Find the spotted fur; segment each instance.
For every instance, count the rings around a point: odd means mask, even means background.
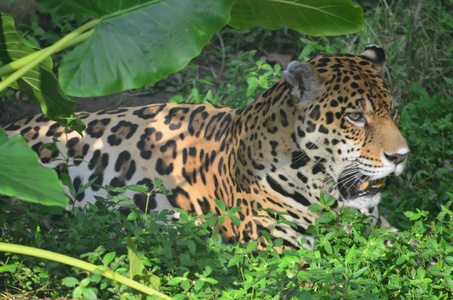
[[[24,136],[46,166],[55,167],[59,164],[59,152],[40,147],[55,137],[59,139],[58,147],[62,153],[68,153],[74,164],[68,171],[76,187],[96,178],[95,184],[72,201],[75,206],[82,206],[88,201],[94,201],[93,195],[106,193],[98,187],[104,185],[118,186],[144,183],[152,188],[153,177],[160,177],[173,195],[152,195],[148,207],[151,211],[178,207],[195,214],[220,213],[213,200],[220,199],[229,208],[240,206],[242,210],[237,214],[241,221],[240,228],[228,221],[218,227],[219,232],[231,241],[247,242],[257,240],[261,249],[267,245],[262,235],[263,230],[273,231],[273,238],[283,237],[285,247],[299,248],[301,238],[307,238],[309,248],[314,240],[305,231],[318,215],[309,211],[307,206],[319,202],[320,192],[324,190],[336,199],[333,208],[356,207],[366,214],[378,216],[377,206],[381,197],[376,182],[392,173],[401,174],[409,149],[397,127],[398,119],[397,105],[384,78],[385,56],[384,50],[377,46],[368,46],[360,56],[345,54],[328,54],[319,56],[309,62],[292,62],[283,78],[243,110],[206,104],[163,104],[132,108],[120,108],[83,114],[87,127],[83,138],[74,132],[64,135],[62,127],[40,115],[21,120],[6,127],[6,131],[10,136],[19,133]],[[287,219],[297,225],[295,229],[285,224],[277,224],[260,208],[288,213]],[[144,211],[147,198],[141,194],[130,194],[136,204]],[[364,190],[361,186],[367,182],[371,187]]]

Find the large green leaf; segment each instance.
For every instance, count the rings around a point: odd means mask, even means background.
[[[0,126],[0,193],[9,196],[14,196],[26,201],[48,205],[68,206],[69,198],[64,194],[62,184],[59,180],[55,171],[39,164],[37,155],[34,151],[30,149],[23,136],[17,135],[10,139],[8,139]]]
[[[100,18],[108,15],[123,14],[128,10],[132,11],[141,9],[142,7],[154,4],[164,0],[137,0],[133,1],[129,0],[122,1],[114,0],[67,0],[63,1],[59,0],[38,0],[36,1],[50,11],[60,15],[64,15],[82,13],[89,15],[93,17]]]
[[[62,91],[58,81],[52,71],[53,65],[51,58],[49,57],[28,72],[21,78],[17,82],[13,87],[15,88],[19,87],[25,91],[28,99],[35,102],[39,103],[43,112],[51,119],[58,121],[60,124],[65,125],[64,120],[56,117],[63,116],[68,117],[72,115],[76,104]],[[14,21],[11,16],[0,13],[0,65],[5,65],[24,57],[37,51],[24,43],[23,40],[16,31],[14,25]]]
[[[355,5],[349,0],[238,0],[233,7],[231,15],[230,25],[238,29],[247,29],[257,26],[261,26],[271,29],[277,29],[283,27],[287,27],[312,36],[327,36],[347,34],[357,32],[363,30],[364,24],[363,11],[361,7]]]
[[[60,82],[64,90],[70,95],[83,97],[105,95],[140,87],[157,81],[181,69],[194,57],[198,55],[211,38],[213,34],[229,21],[230,13],[234,0],[213,1],[209,0],[183,0],[147,1],[125,0],[121,1],[113,0],[67,0],[58,5],[56,0],[40,0],[39,2],[49,10],[54,10],[58,13],[85,12],[102,19],[89,39],[77,47],[63,58],[59,71]]]

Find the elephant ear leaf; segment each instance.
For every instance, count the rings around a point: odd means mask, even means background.
[[[202,49],[210,40],[215,32],[228,23],[234,0],[213,1],[209,0],[167,0],[163,1],[149,0],[69,0],[65,1],[47,0],[40,0],[39,3],[49,10],[59,14],[78,12],[82,11],[101,20],[90,37],[63,58],[59,70],[60,82],[65,92],[70,95],[84,97],[106,95],[140,87],[157,81],[183,68],[189,61],[200,53]]]
[[[260,26],[270,29],[277,29],[283,27],[287,27],[300,32],[313,36],[328,36],[348,34],[363,30],[364,24],[363,9],[359,6],[354,5],[351,0],[281,0],[277,1],[273,0],[238,0],[233,7],[231,16],[230,25],[238,29],[248,29],[253,27]]]

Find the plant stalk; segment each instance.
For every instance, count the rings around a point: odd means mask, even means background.
[[[33,68],[41,63],[45,59],[51,55],[60,51],[68,47],[75,44],[70,42],[72,41],[81,35],[86,31],[91,28],[97,25],[102,19],[95,19],[83,25],[67,35],[54,44],[48,47],[33,54],[28,55],[17,61],[22,61],[19,63],[19,69],[2,81],[0,83],[0,92],[4,89],[9,86],[23,76]],[[1,68],[0,77],[3,72],[10,73],[15,69],[6,66],[8,66],[14,63],[14,62]],[[87,38],[89,36],[83,36]],[[81,40],[77,40],[77,41],[81,42]]]
[[[36,58],[50,47],[42,49],[30,54],[1,67],[0,68],[0,77],[5,76],[17,70],[27,64],[33,62]],[[62,48],[58,50],[61,51],[83,42],[95,31],[91,30],[81,34],[68,42],[64,46],[63,44]]]
[[[92,272],[96,270],[102,270],[105,268],[81,260],[57,253],[41,249],[20,245],[8,243],[0,242],[0,251],[28,255],[54,261],[65,264]],[[140,292],[150,295],[155,295],[164,299],[171,299],[171,298],[162,293],[159,292],[128,278],[121,275],[110,270],[105,270],[100,274],[105,277],[126,285]]]

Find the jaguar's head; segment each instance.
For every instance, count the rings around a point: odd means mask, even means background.
[[[327,173],[337,185],[340,194],[344,200],[355,200],[358,206],[370,206],[379,201],[379,187],[383,184],[385,177],[393,173],[398,175],[403,171],[409,151],[408,146],[398,128],[398,106],[391,93],[384,77],[385,61],[385,52],[380,46],[369,46],[358,56],[343,54],[329,54],[319,56],[308,62],[292,62],[285,73],[285,78],[292,88],[292,94],[297,104],[297,120],[295,126],[295,134],[298,145],[310,158],[323,164]]]

